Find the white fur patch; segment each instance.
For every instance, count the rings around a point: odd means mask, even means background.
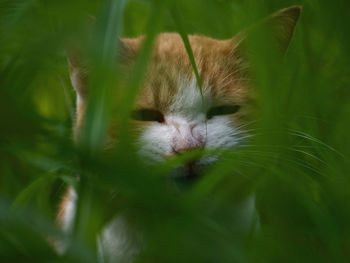
[[[138,253],[139,251],[136,245],[135,235],[124,218],[122,216],[118,216],[107,225],[103,230],[101,234],[98,239],[98,249],[100,262],[108,262],[121,263],[132,262],[132,261]]]
[[[72,226],[73,220],[73,219],[75,216],[76,212],[76,208],[77,196],[76,191],[71,188],[71,189],[69,192],[68,199],[67,203],[65,207],[65,216],[63,222],[63,229],[65,232],[69,232],[72,230],[73,224]]]
[[[135,234],[130,229],[127,223],[122,216],[118,216],[105,226],[98,238],[98,249],[100,262],[130,262],[133,257],[138,253],[136,238]],[[69,236],[73,229],[73,225],[76,214],[76,208],[78,199],[76,191],[72,188],[71,188],[68,194],[68,199],[65,208],[63,219],[62,230],[68,236],[63,240],[58,241],[56,246],[59,254],[63,254],[69,245]]]
[[[197,114],[202,112],[203,108],[202,99],[200,91],[197,85],[196,77],[195,79],[194,77],[190,79],[182,79],[178,80],[178,89],[173,103],[170,107],[170,112],[177,114],[181,113],[188,118],[195,118]],[[210,89],[204,89],[207,91]]]
[[[76,211],[77,195],[76,191],[72,188],[71,187],[66,198],[68,198],[64,208],[64,213],[62,223],[62,229],[65,234],[69,236],[71,233],[73,229],[74,217],[75,219]],[[69,245],[68,240],[68,238],[65,238],[65,240],[58,240],[56,243],[56,247],[59,254],[63,254],[66,250],[68,245]]]

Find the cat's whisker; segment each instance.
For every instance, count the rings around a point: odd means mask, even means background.
[[[311,153],[292,148],[293,147],[286,147],[279,145],[281,146],[276,146],[272,148],[283,149],[295,152],[311,158],[318,162],[317,164],[317,168],[311,165],[305,161],[303,160],[296,159],[295,156],[294,156],[290,158],[282,158],[286,161],[291,162],[300,166],[301,166],[318,173],[319,174],[321,174],[320,169],[318,169],[321,164],[326,166],[327,167],[328,166],[326,162],[317,156]],[[246,150],[251,147],[255,148],[256,147],[261,147],[261,145],[255,145],[248,144],[244,145],[240,145],[240,148],[243,149],[243,152],[248,153],[250,157],[267,158],[275,156],[276,152],[272,150],[268,151],[268,150],[263,151],[261,150]],[[271,148],[271,145],[267,147]]]
[[[250,138],[255,137],[261,134],[262,133],[257,133],[258,129],[250,129],[246,130],[240,129],[236,129],[232,134],[231,136],[235,137],[240,143],[246,139]]]
[[[246,134],[252,133],[255,132],[255,135],[258,130],[256,129],[250,129],[248,130],[237,130],[232,133],[233,135]]]
[[[346,158],[343,154],[331,146],[325,143],[319,139],[305,132],[290,128],[285,130],[279,131],[276,133],[279,133],[300,138],[310,142],[311,143],[315,143],[328,149],[336,153],[343,158]],[[260,135],[264,134],[275,133],[277,131],[272,131],[260,129],[249,129],[251,130],[246,130],[247,132],[248,133],[252,131],[257,131],[257,130],[261,131]],[[305,145],[303,146],[295,146],[298,147],[309,148],[318,149],[318,147],[310,145]],[[245,126],[246,124],[242,126],[240,126],[236,129],[240,130],[240,128]]]
[[[238,125],[236,129],[240,129],[253,124],[258,122],[256,121],[258,120],[254,120],[240,125],[239,126]]]
[[[240,141],[242,141],[248,138],[251,138],[256,136],[256,134],[248,134],[248,135],[236,138]]]
[[[266,162],[271,162],[275,160],[273,157],[272,159],[270,158],[275,156],[275,152],[263,151],[253,150],[255,151],[244,151],[248,153],[249,153],[249,157],[256,159],[257,158],[263,159],[264,164],[266,164]],[[299,161],[298,161],[294,158],[287,158],[283,157],[282,159],[283,161],[291,163],[296,164],[301,167],[303,167],[313,171],[321,175],[322,175],[321,170],[318,169],[312,166],[305,162]]]
[[[343,158],[346,158],[346,156],[341,153],[331,146],[318,139],[311,135],[305,132],[296,130],[297,129],[287,129],[287,131],[285,133],[289,135],[298,137],[309,141],[325,147],[326,148],[337,154]]]

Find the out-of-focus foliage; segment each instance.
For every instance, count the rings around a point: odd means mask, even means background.
[[[243,1],[227,0],[131,0],[91,1],[0,0],[0,262],[98,262],[96,236],[101,227],[118,214],[127,214],[131,223],[143,237],[143,244],[136,262],[350,262],[350,162],[350,60],[350,2],[346,0],[325,1],[321,0],[272,0],[268,1],[248,0]],[[254,68],[259,101],[256,112],[257,123],[252,133],[257,135],[248,142],[246,147],[230,153],[190,187],[176,190],[165,174],[185,159],[181,158],[151,169],[137,159],[129,142],[126,119],[147,63],[153,40],[157,32],[178,31],[178,20],[188,34],[201,34],[219,38],[228,38],[278,9],[295,4],[303,5],[302,15],[282,66],[277,66],[263,41],[258,41]],[[148,35],[141,57],[137,62],[117,110],[117,118],[123,126],[120,146],[108,155],[101,153],[108,120],[112,115],[113,96],[108,96],[118,81],[114,60],[118,36],[134,37],[142,34]],[[64,47],[67,39],[80,39],[95,66],[91,75],[91,93],[85,128],[77,144],[73,143],[72,129],[75,117],[75,95],[70,83]],[[79,196],[78,213],[73,234],[68,237],[71,245],[64,256],[58,255],[48,241],[63,236],[55,222],[57,207],[67,185],[77,185],[79,174]],[[257,210],[256,218],[247,226],[247,219],[238,209],[254,191]],[[87,25],[92,16],[96,17],[92,32]]]

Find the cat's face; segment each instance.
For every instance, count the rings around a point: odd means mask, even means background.
[[[150,161],[157,162],[163,161],[172,156],[195,149],[227,149],[236,147],[245,135],[241,128],[247,121],[252,98],[252,93],[249,88],[249,84],[246,74],[246,63],[235,54],[234,40],[221,41],[201,36],[189,36],[190,42],[199,73],[202,85],[202,95],[196,79],[187,53],[181,38],[178,34],[168,34],[160,34],[155,41],[154,51],[147,70],[144,81],[134,105],[132,126],[138,130],[137,144],[141,155],[145,157]],[[134,38],[130,44],[127,38],[123,42],[134,50],[138,47]],[[198,165],[210,162],[216,158],[207,158],[197,161]]]
[[[135,101],[130,124],[135,133],[135,142],[141,156],[145,157],[148,162],[155,163],[161,162],[171,157],[195,149],[235,149],[247,135],[245,128],[250,119],[250,113],[255,97],[247,70],[249,64],[241,54],[240,50],[242,39],[242,34],[228,40],[216,40],[208,37],[195,35],[188,36],[200,77],[202,88],[201,92],[181,37],[175,33],[163,33],[156,38],[152,54],[141,86]],[[278,11],[264,22],[271,28],[274,37],[284,50],[290,41],[301,7],[292,7]],[[70,59],[70,70],[72,82],[78,94],[78,127],[82,122],[86,106],[87,86],[87,76],[80,73],[79,64],[75,63]],[[122,39],[122,51],[128,65],[132,65],[142,46],[144,37],[129,39]],[[196,161],[196,168],[215,161],[218,157],[207,157]],[[112,141],[118,139],[112,134],[117,134],[112,130],[109,135]],[[191,172],[194,164],[191,163]]]

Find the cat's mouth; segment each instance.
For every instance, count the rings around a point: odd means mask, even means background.
[[[198,163],[200,162],[196,160],[195,161],[191,161],[173,170],[170,175],[177,186],[181,188],[182,189],[190,187],[195,183],[201,178],[202,178],[204,167]]]
[[[192,179],[199,176],[198,166],[196,161],[191,161],[185,165],[185,174],[182,176],[188,179]]]

